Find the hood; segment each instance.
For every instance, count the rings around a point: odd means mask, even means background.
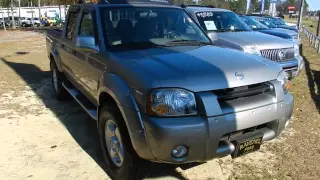
[[[286,23],[286,25],[297,28],[297,24],[295,23]]]
[[[265,29],[261,30],[258,30],[259,32],[275,36],[280,37],[286,39],[292,40],[292,35],[290,35],[286,33],[278,31],[271,29]],[[292,32],[294,33],[293,30]]]
[[[116,53],[117,58],[127,62],[129,60],[139,67],[141,72],[151,72],[150,77],[152,76],[156,78],[155,80],[163,87],[175,87],[187,89],[196,92],[206,91],[236,87],[264,82],[276,79],[279,73],[282,69],[279,65],[263,58],[246,54],[240,51],[212,46],[193,47],[187,46],[178,46],[180,47],[161,48],[157,48],[145,50],[139,50]],[[244,75],[244,77],[241,81],[236,77],[235,73]]]
[[[232,43],[235,43],[243,47],[246,46],[256,46],[259,50],[270,49],[291,48],[294,46],[291,42],[281,38],[270,35],[252,31],[248,31],[246,32],[229,32],[217,33],[217,38],[220,39],[218,38],[228,41]]]
[[[291,36],[296,35],[298,35],[298,33],[294,31],[286,29],[280,28],[274,28],[271,30],[278,32],[286,33],[287,34]]]
[[[294,31],[297,32],[298,30],[294,27],[289,26],[285,25],[277,25],[277,28],[281,28]]]

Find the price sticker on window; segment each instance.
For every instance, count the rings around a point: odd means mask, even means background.
[[[216,26],[214,22],[215,21],[204,21],[204,23],[206,27],[206,28],[208,31],[213,30],[217,30]]]

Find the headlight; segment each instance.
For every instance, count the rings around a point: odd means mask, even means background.
[[[283,72],[280,72],[277,78],[277,82],[278,80],[281,84],[284,92],[286,94],[291,87],[291,83],[288,79],[288,75],[284,72],[286,71],[281,71]]]
[[[295,43],[294,44],[294,56],[296,57],[300,55],[300,50],[299,46]]]
[[[164,116],[178,116],[195,115],[197,114],[197,110],[195,97],[193,93],[189,91],[181,89],[177,89],[171,88],[173,89],[157,89],[152,91],[148,94],[147,105],[147,111],[149,115]]]
[[[244,47],[244,52],[250,54],[260,56],[262,56],[260,50],[259,50],[254,46],[250,46],[248,47]]]

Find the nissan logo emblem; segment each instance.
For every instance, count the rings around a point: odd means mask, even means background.
[[[244,75],[242,73],[236,72],[235,75],[238,80],[243,80],[244,79]]]
[[[285,52],[281,50],[281,51],[278,52],[279,59],[282,60],[285,58]]]

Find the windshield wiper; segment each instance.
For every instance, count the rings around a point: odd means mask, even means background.
[[[133,42],[122,44],[114,45],[113,48],[126,49],[146,49],[150,48],[165,47],[169,47],[166,45],[154,44],[156,43],[145,41],[147,42]]]
[[[173,45],[211,45],[213,44],[209,42],[205,42],[194,40],[187,40],[183,39],[181,40],[175,40],[167,42],[165,45],[170,45],[168,46]]]

